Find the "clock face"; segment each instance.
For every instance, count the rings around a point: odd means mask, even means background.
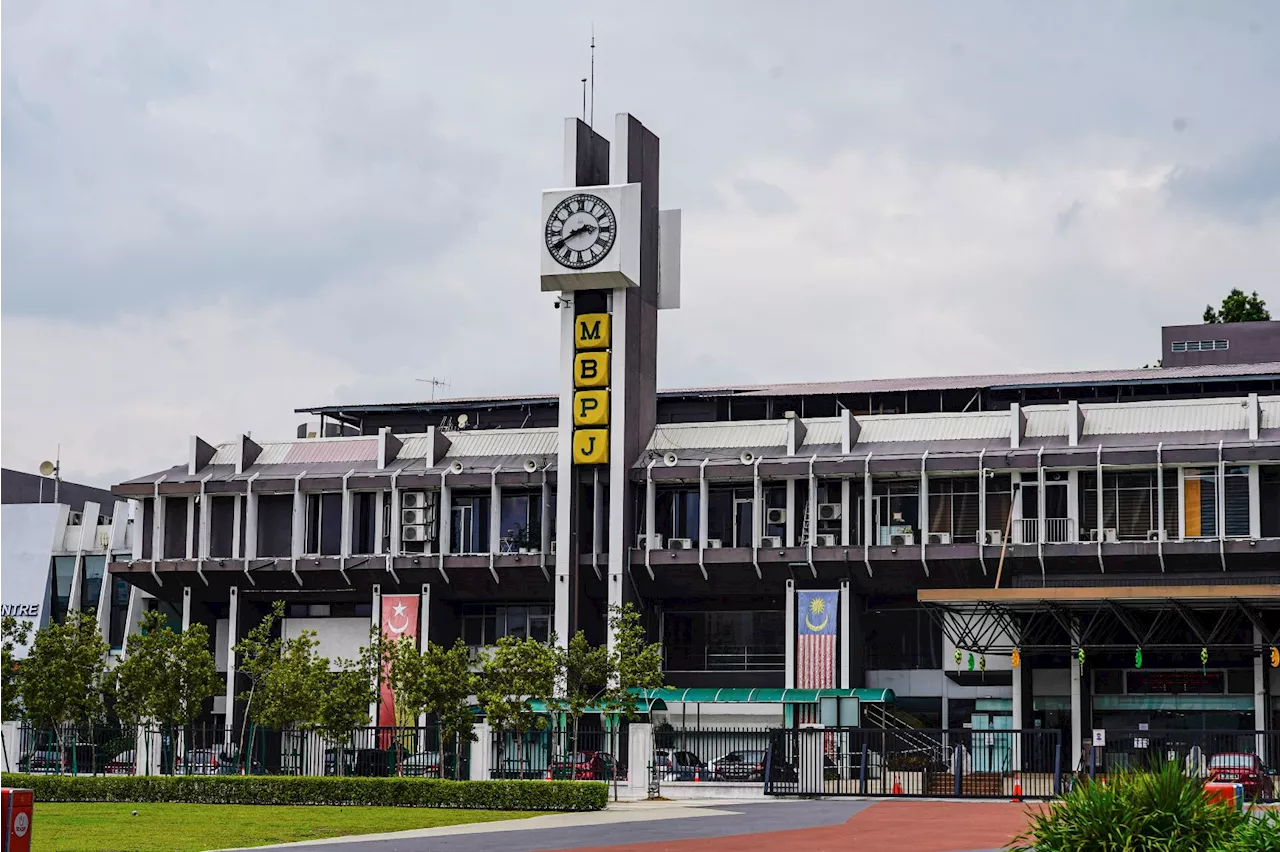
[[[616,238],[616,221],[612,210],[606,202],[597,196],[581,193],[566,198],[555,207],[546,223],[545,237],[546,245],[552,257],[561,265],[573,269],[587,269],[602,260],[610,251]]]

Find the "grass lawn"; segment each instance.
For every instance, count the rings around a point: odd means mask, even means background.
[[[283,806],[101,803],[35,803],[32,852],[195,852],[351,835],[523,818],[538,815],[530,812],[393,807]]]

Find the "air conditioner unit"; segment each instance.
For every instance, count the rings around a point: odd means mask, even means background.
[[[69,513],[68,524],[73,526],[82,524],[83,518],[82,513],[77,511],[73,511]]]
[[[555,555],[557,551],[556,541],[553,539],[550,543],[550,555]]]
[[[401,540],[407,542],[419,542],[427,540],[426,529],[425,525],[419,524],[408,524],[401,527]]]
[[[763,536],[760,540],[760,547],[767,548],[779,548],[783,547],[783,539],[779,536]]]
[[[1090,531],[1090,540],[1094,542],[1102,541],[1103,542],[1118,542],[1118,532],[1117,528],[1104,528],[1100,529],[1094,529]]]
[[[468,661],[473,663],[478,662],[481,660],[483,653],[483,646],[479,645],[469,645],[467,648]]]
[[[705,541],[705,549],[719,549],[723,547],[723,543],[721,539],[715,538],[710,538]]]
[[[948,545],[952,544],[952,534],[948,532],[930,532],[927,537],[927,543],[933,545]]]
[[[1000,530],[987,530],[982,533],[982,543],[986,546],[998,546],[1002,544],[1003,540],[1003,532]]]
[[[420,525],[426,523],[426,513],[423,509],[417,508],[407,508],[401,510],[401,523],[405,525]]]
[[[668,548],[674,550],[689,550],[694,548],[694,543],[692,539],[686,538],[670,538],[668,541]]]
[[[401,505],[402,509],[421,509],[425,508],[426,502],[426,493],[422,491],[406,491],[401,494]]]
[[[908,533],[894,533],[889,538],[889,542],[890,546],[913,546],[915,542],[914,534]]]
[[[839,520],[842,516],[842,505],[838,503],[824,503],[818,505],[818,520],[824,521]]]
[[[97,548],[105,550],[110,546],[110,530],[104,530],[100,529],[97,533],[96,540]]]
[[[766,523],[771,524],[785,524],[787,515],[786,509],[782,508],[770,508],[766,510]]]
[[[1147,541],[1168,541],[1168,530],[1155,529],[1147,531]]]
[[[819,534],[815,536],[814,541],[815,546],[824,547],[832,547],[837,546],[837,536],[833,534]]]
[[[643,550],[648,549],[648,536],[642,534],[638,536],[638,541],[637,548]],[[655,534],[653,537],[653,549],[662,549],[663,543],[663,538],[661,534]]]

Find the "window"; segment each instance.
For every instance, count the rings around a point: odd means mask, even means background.
[[[1259,473],[1260,509],[1260,536],[1271,538],[1280,537],[1280,465],[1260,466]]]
[[[86,611],[91,609],[97,610],[99,606],[99,600],[106,568],[106,556],[84,555],[83,576],[81,591],[81,610]]]
[[[1119,539],[1142,540],[1148,538],[1150,531],[1159,529],[1159,493],[1157,489],[1157,470],[1141,471],[1103,472],[1103,521],[1098,523],[1097,478],[1096,472],[1080,472],[1079,477],[1079,513],[1083,535],[1094,529],[1116,529]],[[1164,473],[1164,527],[1167,537],[1177,537],[1177,471],[1167,469]]]
[[[304,553],[311,555],[321,555],[336,556],[341,554],[342,540],[342,494],[337,492],[331,493],[310,493],[306,495],[306,519]]]
[[[940,628],[925,610],[905,609],[867,610],[862,616],[862,629],[865,637],[868,668],[905,670],[941,668],[942,637]]]
[[[1229,341],[1224,339],[1219,339],[1215,340],[1189,341],[1173,342],[1170,349],[1174,352],[1217,351],[1225,351],[1229,349]]]
[[[697,542],[699,538],[700,510],[700,496],[697,489],[658,489],[655,497],[655,533],[661,536],[664,543],[672,538],[686,538]]]
[[[257,547],[256,556],[262,558],[280,558],[292,556],[293,502],[293,494],[276,494],[274,495],[262,495],[257,498]]]
[[[72,556],[59,556],[52,559],[52,572],[51,621],[55,623],[62,623],[65,619],[68,611],[76,559]]]
[[[488,494],[478,495],[459,495],[455,493],[451,504],[450,554],[481,554],[490,552],[489,529],[490,525],[489,510],[491,500]]]
[[[1188,538],[1206,537],[1210,538],[1219,536],[1219,492],[1223,493],[1222,518],[1224,522],[1224,535],[1230,537],[1247,537],[1250,533],[1249,488],[1247,466],[1226,467],[1224,484],[1220,487],[1216,468],[1191,468],[1184,471],[1183,490],[1184,536]]]
[[[950,533],[954,542],[975,542],[979,523],[979,481],[976,477],[929,480],[929,519],[928,532]]]
[[[351,493],[353,515],[352,520],[352,528],[351,553],[366,555],[379,552],[376,544],[376,532],[378,492],[363,491]]]
[[[500,512],[500,552],[509,553],[535,553],[541,550],[541,492],[513,492],[503,491]]]
[[[492,645],[505,636],[527,637],[543,643],[549,642],[552,607],[548,604],[507,604],[491,605],[464,605],[462,616],[462,636],[464,643],[470,646]]]
[[[785,668],[785,612],[781,610],[747,610],[742,611],[688,612],[667,612],[663,619],[663,638],[664,668],[673,671],[779,671]]]
[[[108,633],[109,644],[112,650],[121,650],[124,646],[130,589],[129,585],[122,577],[115,576],[111,577],[111,597],[109,603],[110,609]]]
[[[233,551],[233,546],[236,520],[235,513],[236,498],[232,496],[218,496],[208,498],[210,507],[209,556],[215,558],[233,558],[237,556]]]
[[[163,553],[161,558],[169,560],[185,559],[187,555],[188,515],[188,497],[164,497],[165,503]]]

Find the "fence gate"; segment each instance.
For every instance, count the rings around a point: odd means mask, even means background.
[[[888,796],[1010,798],[1050,798],[1061,792],[1065,770],[1060,735],[1057,730],[1027,730],[802,728],[770,730],[765,776],[765,795],[794,796]]]

